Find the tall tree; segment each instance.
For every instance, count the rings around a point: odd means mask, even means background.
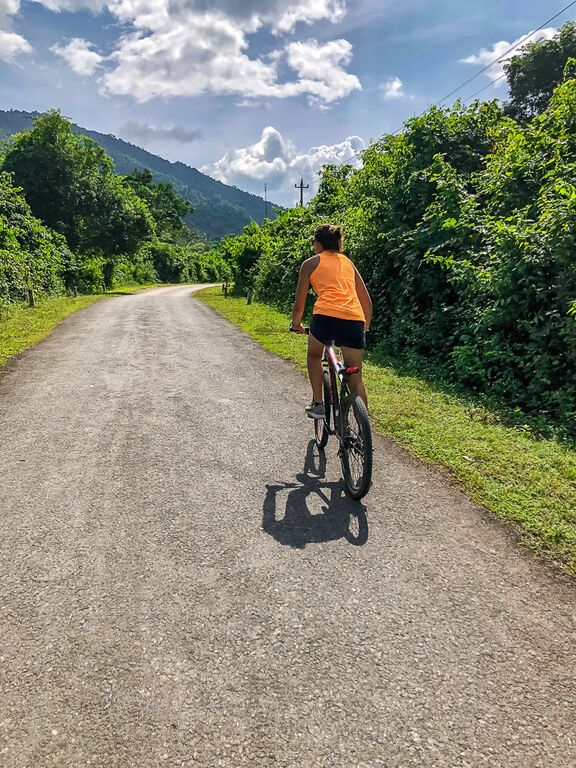
[[[505,66],[510,89],[510,100],[507,106],[507,113],[521,122],[525,122],[532,117],[545,111],[555,89],[564,79],[566,65],[571,58],[576,58],[576,23],[570,22],[564,26],[553,39],[532,44],[526,47],[521,54],[513,57]]]
[[[32,212],[48,226],[63,234],[72,249],[81,253],[97,253],[112,262],[118,255],[134,253],[155,231],[154,221],[146,204],[114,174],[113,162],[98,143],[86,137],[78,136],[73,132],[71,123],[57,111],[51,111],[36,120],[32,130],[16,136],[4,159],[3,168],[12,174],[15,183],[22,188]],[[110,266],[105,273],[111,276],[112,270]]]
[[[152,173],[148,168],[132,173],[123,177],[124,184],[135,192],[147,204],[156,224],[157,235],[160,240],[169,241],[181,241],[191,231],[182,218],[193,212],[194,208],[188,201],[175,193],[171,183],[154,183]]]

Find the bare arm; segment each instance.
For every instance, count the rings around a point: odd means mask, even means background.
[[[310,284],[310,276],[318,264],[319,258],[316,256],[304,261],[300,268],[299,279],[295,299],[292,310],[292,328],[297,329],[301,329],[300,332],[305,332],[301,325],[302,318],[304,313],[306,300]]]
[[[355,283],[357,294],[363,310],[366,319],[365,326],[365,330],[368,331],[371,323],[373,307],[371,299],[363,279],[355,266]]]

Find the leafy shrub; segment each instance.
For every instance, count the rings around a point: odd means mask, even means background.
[[[37,219],[32,215],[20,189],[14,187],[8,174],[0,172],[0,302],[11,303],[25,300],[27,289],[33,289],[39,297],[57,294],[64,289],[66,279],[71,279],[75,265],[74,257],[67,247],[64,238],[50,231]]]
[[[311,235],[316,224],[330,219],[345,226],[345,248],[364,276],[375,304],[371,339],[389,355],[417,360],[475,391],[492,394],[515,406],[542,413],[576,434],[576,108],[576,80],[570,79],[558,86],[545,111],[522,126],[506,115],[498,104],[455,105],[450,109],[434,108],[407,123],[401,136],[386,136],[364,151],[362,168],[326,168],[318,194],[307,208],[282,212],[275,221],[246,227],[242,236],[226,239],[219,248],[223,258],[231,260],[239,289],[253,284],[259,298],[288,311],[293,300],[300,262],[311,254]]]

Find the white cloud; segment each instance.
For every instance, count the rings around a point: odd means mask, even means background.
[[[107,0],[36,0],[34,1],[54,12],[66,11],[69,12],[75,12],[81,10],[88,10],[98,14],[107,4]]]
[[[132,121],[128,121],[119,132],[124,135],[145,142],[149,140],[166,140],[175,141],[181,143],[191,143],[199,140],[203,138],[202,132],[197,129],[187,128],[186,126],[179,124],[169,127],[149,125]]]
[[[502,61],[497,63],[486,72],[486,76],[494,82],[500,80],[505,74],[504,64],[513,57],[522,53],[523,48],[532,43],[544,40],[550,40],[558,33],[558,29],[554,28],[546,28],[536,32],[529,32],[527,36],[523,36],[512,42],[513,43],[503,40],[494,44],[489,48],[482,48],[477,54],[473,54],[459,61],[465,64],[486,66],[497,60],[502,58]],[[509,49],[519,44],[525,38],[525,42],[509,54],[505,55]]]
[[[287,58],[289,66],[297,72],[299,78],[297,90],[310,95],[313,99],[328,103],[332,102],[346,96],[355,90],[361,90],[361,84],[356,76],[345,71],[343,67],[350,63],[352,56],[352,45],[345,39],[336,40],[320,45],[314,38],[304,42],[294,42],[287,46]]]
[[[13,32],[5,31],[0,29],[0,59],[7,62],[11,62],[17,54],[31,52],[32,48],[25,38]]]
[[[122,20],[132,22],[138,27],[157,28],[160,23],[191,13],[202,15],[207,13],[232,19],[241,26],[244,31],[255,31],[263,25],[269,25],[276,34],[292,32],[299,23],[310,24],[323,20],[327,20],[332,23],[338,23],[344,18],[346,11],[344,0],[108,0],[109,9]],[[39,0],[40,2],[62,4],[76,0]],[[78,0],[78,2],[90,2],[90,0]]]
[[[8,17],[16,15],[19,9],[20,5],[20,0],[0,0],[0,21]]]
[[[314,39],[280,45],[267,54],[251,55],[249,35],[265,27],[277,37],[293,33],[299,25],[308,25],[320,22],[337,23],[345,17],[347,0],[33,0],[54,12],[88,10],[97,13],[106,8],[122,26],[115,50],[107,57],[101,56],[89,41],[79,37],[53,45],[52,51],[65,60],[74,71],[85,76],[93,75],[102,67],[99,82],[104,93],[129,96],[141,103],[158,97],[192,97],[207,93],[239,95],[243,99],[286,98],[304,96],[321,109],[361,88],[358,78],[345,70],[352,60],[352,46],[347,40],[341,39],[321,44]],[[0,55],[11,56],[19,50],[30,50],[27,41],[2,26],[2,22],[19,12],[20,0],[0,0]],[[291,78],[283,76],[286,69],[294,74]]]
[[[337,0],[301,0],[300,2],[292,3],[292,6],[282,12],[282,14],[275,24],[275,30],[279,32],[284,32],[293,31],[298,22],[303,22],[309,24],[325,19],[333,23],[337,23],[342,20],[346,12],[345,6],[344,2]],[[286,6],[288,3],[278,3],[279,6]]]
[[[146,34],[139,30],[121,37],[119,46],[110,58],[114,65],[103,77],[103,90],[118,95],[131,95],[141,103],[156,97],[197,96],[204,93],[237,94],[245,98],[282,98],[306,95],[318,103],[331,103],[362,87],[358,78],[343,69],[352,58],[352,47],[347,40],[337,40],[321,45],[315,40],[290,43],[285,50],[288,66],[297,73],[297,80],[280,82],[278,78],[278,61],[284,53],[278,51],[268,59],[250,57],[248,51],[247,29],[229,17],[212,13],[187,12],[183,17],[163,16],[159,6],[152,8],[144,4],[133,9],[134,18],[146,27],[152,26],[152,31]]]
[[[240,95],[243,99],[283,98],[305,96],[319,106],[329,104],[361,88],[358,78],[344,69],[352,59],[352,46],[344,39],[321,44],[314,40],[290,43],[260,57],[251,57],[248,35],[265,26],[276,35],[292,33],[298,24],[310,24],[323,20],[336,23],[345,15],[345,0],[175,0],[36,0],[54,11],[87,8],[98,12],[104,5],[125,27],[100,79],[103,93],[131,96],[141,103],[159,97],[192,97],[207,93]],[[75,71],[84,74],[92,74],[105,61],[86,40],[76,39],[70,43],[53,46],[54,52],[65,59]],[[280,63],[284,60],[296,76],[292,79],[279,78]]]
[[[337,144],[312,147],[305,153],[298,152],[293,142],[287,139],[274,127],[269,126],[264,129],[260,138],[256,143],[247,147],[229,151],[214,164],[204,166],[200,170],[225,183],[252,186],[266,182],[272,190],[289,191],[295,181],[301,177],[313,177],[325,164],[340,164],[344,162],[358,163],[357,159],[351,157],[364,148],[364,142],[359,136],[352,136]]]
[[[94,45],[81,38],[73,38],[66,46],[54,45],[51,49],[54,53],[64,59],[69,65],[73,71],[82,76],[88,76],[92,75],[105,59],[93,49]]]
[[[408,95],[403,91],[404,85],[401,79],[397,77],[394,77],[381,84],[380,88],[383,94],[385,100],[391,100],[404,98]]]
[[[13,32],[11,26],[11,18],[18,13],[20,6],[20,0],[0,0],[0,60],[11,62],[19,54],[32,52],[32,47],[25,38],[18,34]]]
[[[178,23],[169,22],[146,36],[138,32],[122,37],[119,48],[110,56],[116,66],[103,77],[104,89],[110,93],[133,96],[142,103],[154,97],[195,96],[208,92],[236,94],[252,97],[275,95],[276,81],[276,67],[274,63],[267,64],[258,59],[251,59],[245,51],[248,45],[244,32],[230,19],[209,14],[201,15],[189,13],[186,19],[179,19]]]

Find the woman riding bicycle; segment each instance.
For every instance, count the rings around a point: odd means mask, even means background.
[[[359,372],[350,376],[349,385],[351,392],[358,395],[367,403],[366,391],[362,379],[362,364],[365,346],[365,333],[369,328],[372,315],[372,302],[362,277],[352,262],[342,252],[342,231],[340,227],[329,225],[322,225],[316,228],[314,235],[315,255],[302,263],[292,314],[291,330],[298,333],[305,333],[302,323],[307,295],[311,284],[318,297],[314,306],[309,336],[307,361],[309,377],[313,392],[313,401],[306,411],[310,418],[324,419],[322,358],[324,347],[334,343],[342,349],[345,365],[358,368]]]

